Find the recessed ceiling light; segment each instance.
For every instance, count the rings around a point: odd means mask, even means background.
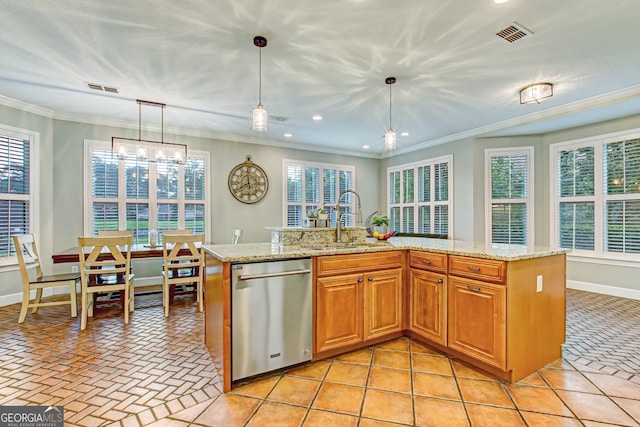
[[[361,147],[365,150],[367,150],[371,147],[368,145],[364,145]]]
[[[402,132],[400,135],[404,137],[409,136],[409,133],[407,132]]]
[[[286,133],[285,132],[284,137],[289,138],[291,138],[293,136],[292,133]]]
[[[315,121],[321,121],[323,119],[321,115],[316,114],[311,118]]]

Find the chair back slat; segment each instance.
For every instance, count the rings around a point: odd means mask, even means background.
[[[131,243],[132,235],[123,235],[119,236],[95,237],[78,237],[78,245],[80,253],[80,262],[81,270],[89,274],[97,274],[94,270],[104,268],[109,268],[110,273],[124,271],[129,271],[130,263]]]
[[[23,279],[28,281],[29,273],[29,269],[34,267],[37,278],[41,278],[43,275],[34,235],[32,234],[28,234],[24,235],[17,235],[13,236],[14,240],[14,244],[22,277]]]

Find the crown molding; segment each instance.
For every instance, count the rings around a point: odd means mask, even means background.
[[[12,98],[0,95],[0,105],[16,109],[38,115],[48,118],[52,119],[54,116],[54,111],[43,107]]]

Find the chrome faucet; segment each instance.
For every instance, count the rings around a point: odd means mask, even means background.
[[[335,208],[337,217],[336,230],[336,242],[340,243],[342,236],[342,218],[346,215],[352,215],[352,213],[340,213],[340,201],[343,196],[347,193],[352,193],[357,197],[357,201],[356,224],[362,224],[362,217],[361,202],[359,194],[352,190],[346,190],[341,192],[337,200],[337,203]]]

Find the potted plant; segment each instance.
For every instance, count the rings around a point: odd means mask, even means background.
[[[322,208],[318,210],[318,219],[321,220],[326,220],[328,219],[328,215],[324,208]]]
[[[381,234],[386,234],[387,232],[387,228],[389,225],[389,218],[386,216],[374,216],[371,221],[372,225],[372,232],[377,232]]]
[[[314,209],[312,210],[307,211],[307,217],[310,219],[317,219],[318,217],[318,211]]]

